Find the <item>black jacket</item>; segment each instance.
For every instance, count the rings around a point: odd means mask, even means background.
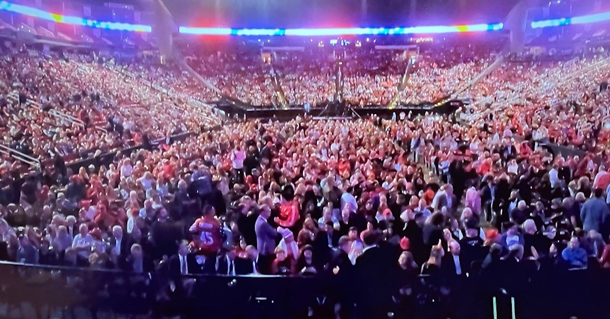
[[[169,271],[170,275],[175,276],[181,276],[182,274],[180,260],[179,255],[176,254],[169,258]],[[187,274],[198,274],[202,272],[202,266],[197,263],[194,255],[190,254],[186,255],[187,267]]]
[[[384,313],[391,301],[392,289],[387,289],[391,281],[390,275],[394,269],[395,261],[387,260],[386,256],[380,247],[373,247],[365,250],[357,259],[354,271],[355,271],[356,285],[359,292],[356,302],[358,307],[365,316],[375,314]]]
[[[407,221],[406,227],[402,235],[409,239],[410,246],[410,250],[413,255],[414,259],[418,265],[422,264],[427,260],[429,252],[426,247],[424,243],[423,234],[423,230],[417,224],[414,220]]]
[[[452,254],[448,252],[442,259],[441,265],[441,269],[445,277],[449,280],[453,279],[458,276],[456,271],[456,265]],[[462,256],[459,256],[459,261],[461,270],[461,274],[459,276],[463,276],[469,271],[469,267],[464,260]]]

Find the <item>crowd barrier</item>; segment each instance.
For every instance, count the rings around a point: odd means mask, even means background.
[[[575,148],[552,143],[541,143],[540,146],[549,149],[552,154],[557,155],[561,155],[564,157],[570,157],[579,156],[582,160],[587,153],[584,151],[580,149]]]
[[[247,276],[185,276],[177,280],[192,283],[188,290],[172,285],[169,276],[160,273],[136,274],[114,271],[28,265],[0,261],[0,303],[12,310],[28,305],[38,313],[45,309],[59,309],[63,312],[71,312],[79,308],[94,312],[100,311],[124,315],[148,315],[152,317],[180,316],[188,318],[334,318],[337,285],[333,275],[320,275],[315,277]],[[538,273],[533,276],[512,282],[511,287],[492,287],[489,280],[483,280],[477,276],[466,277],[449,285],[447,289],[440,290],[429,277],[423,276],[415,279],[420,283],[412,286],[412,292],[408,297],[396,298],[382,312],[400,318],[442,319],[447,318],[490,319],[517,318],[523,319],[546,318],[603,318],[610,312],[610,290],[606,288],[610,282],[610,270],[579,270],[548,273]],[[350,292],[355,295],[361,292],[354,277],[356,285]],[[357,307],[352,313],[360,319]]]
[[[317,117],[323,116],[328,117],[350,117],[356,114],[362,118],[374,115],[384,118],[389,119],[395,114],[397,115],[402,112],[414,115],[435,114],[445,115],[453,113],[465,104],[459,100],[447,100],[437,104],[425,104],[405,106],[398,106],[391,108],[386,105],[371,105],[362,107],[349,105],[346,103],[331,103],[323,107],[312,107],[308,112],[302,107],[290,107],[282,109],[272,108],[248,108],[238,107],[233,103],[225,101],[217,103],[217,107],[227,114],[231,118],[236,117],[243,119],[272,118],[280,120],[288,120],[300,116],[306,115]]]

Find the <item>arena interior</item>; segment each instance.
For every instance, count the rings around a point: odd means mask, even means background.
[[[221,0],[15,0],[0,2],[0,318],[51,318],[376,319],[607,318],[610,311],[610,93],[610,2],[606,0],[454,0],[335,0],[331,1]]]

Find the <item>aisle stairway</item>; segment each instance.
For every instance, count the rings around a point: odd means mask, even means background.
[[[263,63],[263,72],[269,74],[271,77],[273,85],[273,91],[275,95],[280,106],[285,109],[288,108],[288,103],[285,97],[285,95],[281,86],[279,78],[272,64],[273,63]]]
[[[494,62],[491,64],[475,77],[471,80],[456,89],[451,96],[451,98],[455,98],[459,97],[459,95],[473,86],[481,80],[490,74],[499,67],[500,67],[505,60],[505,54],[499,54],[496,58]]]
[[[16,150],[7,145],[1,144],[0,142],[0,154],[13,158],[13,159],[38,169],[41,168],[41,164],[39,160],[35,158],[23,153]]]
[[[407,85],[409,78],[410,74],[412,74],[414,69],[415,69],[415,64],[417,56],[414,58],[410,59],[405,68],[405,70],[398,84],[397,90],[393,97],[392,98],[388,106],[389,109],[394,109],[396,106],[398,102],[401,93],[403,92]]]
[[[75,124],[82,127],[85,127],[85,123],[82,120],[64,112],[52,108],[47,111],[48,114],[71,124]],[[33,100],[28,98],[25,105],[29,107],[32,107],[42,111],[42,107],[39,102]],[[18,104],[19,97],[17,91],[13,91],[7,95],[7,100],[11,101]],[[102,127],[96,126],[95,125],[95,129],[103,132],[107,134],[107,130]]]
[[[336,92],[335,101],[342,102],[343,102],[344,81],[343,74],[344,76],[343,67],[343,57],[339,55],[337,66],[337,70],[335,78],[335,82]]]

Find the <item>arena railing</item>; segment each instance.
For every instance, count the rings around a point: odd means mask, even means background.
[[[0,153],[3,154],[7,155],[19,161],[29,165],[37,169],[40,169],[41,165],[40,161],[37,159],[19,151],[5,145],[1,144],[0,145]]]
[[[455,99],[460,94],[476,84],[482,79],[490,74],[504,62],[506,54],[499,54],[492,64],[491,64],[474,78],[466,83],[460,87],[458,87],[452,95]]]
[[[85,123],[81,120],[73,116],[61,111],[54,109],[50,109],[48,112],[49,115],[59,118],[66,121],[70,123],[75,123],[82,128],[86,127]],[[41,104],[31,99],[26,99],[26,106],[33,107],[37,109],[42,110]],[[7,95],[7,98],[12,99],[10,100],[18,101],[18,94],[14,91]],[[95,129],[103,132],[107,134],[107,130],[101,127],[96,126]]]
[[[39,313],[52,308],[65,314],[85,310],[94,313],[99,311],[119,315],[180,316],[184,318],[331,318],[338,300],[348,301],[342,305],[356,305],[352,312],[358,313],[364,287],[356,276],[349,281],[352,285],[329,273],[312,276],[275,276],[171,275],[166,271],[167,264],[160,263],[158,271],[148,273],[133,273],[116,270],[34,265],[0,261],[0,304],[10,311],[27,307]],[[441,277],[424,275],[414,277],[409,281],[398,273],[388,278],[395,283],[404,282],[410,290],[400,294],[401,285],[386,285],[378,292],[389,298],[379,303],[381,318],[397,317],[404,318],[467,318],[471,319],[508,318],[532,319],[537,318],[603,318],[610,308],[607,302],[610,295],[607,285],[610,281],[610,270],[593,270],[521,272],[515,277],[515,272],[498,273],[493,278],[477,275],[465,276],[447,281]]]
[[[401,79],[397,87],[397,91],[392,98],[390,102],[388,107],[391,109],[394,109],[400,98],[401,93],[403,92],[409,79],[413,69],[415,66],[416,59],[411,59],[407,64],[407,65],[404,72],[401,77]]]

